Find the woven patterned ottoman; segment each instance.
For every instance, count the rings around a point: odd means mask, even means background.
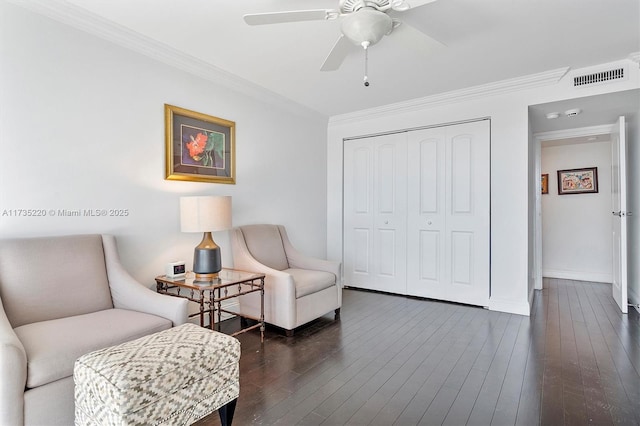
[[[230,425],[239,393],[239,374],[240,342],[233,337],[191,324],[185,324],[180,326],[125,343],[86,354],[76,361],[74,369],[75,393],[75,425],[185,425],[190,424],[219,409],[222,425]]]

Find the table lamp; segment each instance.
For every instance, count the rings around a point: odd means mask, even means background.
[[[231,196],[191,196],[189,197],[180,197],[181,232],[203,232],[203,238],[199,245],[194,248],[193,271],[196,275],[196,281],[209,281],[218,277],[218,273],[222,268],[220,248],[213,240],[211,233],[231,228]]]

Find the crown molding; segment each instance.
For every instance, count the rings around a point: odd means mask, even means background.
[[[482,97],[510,92],[557,83],[569,72],[570,67],[564,67],[558,69],[511,79],[504,80],[430,96],[415,99],[383,106],[330,117],[329,121],[331,124],[357,121],[364,118],[371,119],[387,116],[393,114],[403,113],[450,103],[465,101]]]
[[[98,37],[188,73],[263,102],[279,107],[297,115],[315,119],[327,119],[326,115],[295,102],[252,82],[239,77],[212,64],[182,52],[170,46],[159,42],[114,22],[101,17],[82,8],[63,0],[5,0],[11,3]]]

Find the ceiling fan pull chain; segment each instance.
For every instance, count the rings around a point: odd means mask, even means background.
[[[362,45],[364,49],[365,53],[364,70],[364,87],[368,87],[370,84],[368,80],[368,52],[369,42],[363,42]]]

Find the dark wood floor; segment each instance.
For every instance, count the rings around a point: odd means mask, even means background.
[[[335,322],[328,316],[312,323],[287,339],[280,330],[268,329],[264,344],[260,345],[258,333],[247,333],[238,337],[242,343],[241,392],[233,425],[413,425],[417,424],[476,425],[577,425],[640,424],[640,319],[635,310],[622,316],[612,298],[610,285],[551,279],[545,279],[545,290],[536,292],[532,317],[493,312],[479,308],[345,289],[341,321]],[[199,426],[218,425],[219,421],[215,414],[199,422]]]

